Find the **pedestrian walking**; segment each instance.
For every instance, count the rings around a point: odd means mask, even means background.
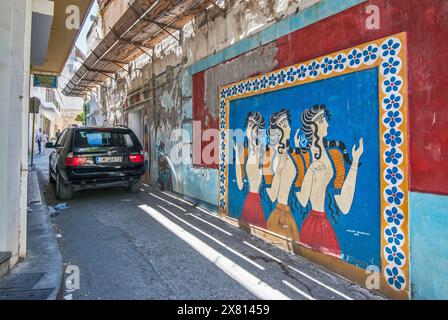
[[[46,149],[46,144],[48,141],[48,133],[44,132],[43,132],[41,140],[42,147],[41,145],[42,151],[43,155],[44,154]]]
[[[60,129],[58,129],[55,135],[56,136],[56,140],[58,140],[60,135],[61,135]]]
[[[39,128],[37,134],[36,132],[35,142],[36,142],[38,146],[39,154],[42,154],[42,128]]]

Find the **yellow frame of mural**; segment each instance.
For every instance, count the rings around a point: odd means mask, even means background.
[[[229,137],[228,130],[230,101],[317,81],[373,68],[378,68],[379,74],[378,82],[380,115],[379,117],[380,171],[382,175],[380,181],[381,193],[381,254],[382,274],[381,287],[379,291],[393,297],[409,299],[409,261],[408,190],[408,146],[407,121],[408,99],[406,59],[406,33],[401,33],[369,42],[290,66],[220,87],[220,139],[219,196],[219,211],[221,215],[227,216],[228,190],[227,186],[228,168],[226,160],[229,153]],[[322,70],[314,77],[311,73],[300,80],[298,72],[296,80],[290,81],[278,82],[272,86],[266,83],[265,79],[270,79],[272,74],[280,78],[281,73],[286,74],[290,70],[303,71],[302,65],[306,67],[307,72],[313,72],[309,68],[315,63],[323,66],[326,58],[333,60],[340,56],[347,57],[346,65],[340,70],[335,69],[326,73]],[[391,122],[385,122],[389,112],[385,100],[396,94],[402,98],[398,108],[391,108],[400,113],[402,121],[395,126],[402,132],[402,143],[393,148],[385,142],[384,136],[391,128]],[[389,261],[386,249],[392,247],[397,239],[389,235],[390,232],[395,236],[402,235],[401,245],[395,249],[404,254],[404,264],[399,266],[393,261]],[[396,166],[403,178],[400,184],[391,184],[386,179],[386,170]],[[387,209],[396,208],[403,216],[402,222],[398,225],[388,222],[386,215]],[[402,154],[401,160],[395,159],[397,164],[387,164],[386,152],[391,153],[393,149]],[[365,56],[364,52],[370,47],[377,48],[377,58],[363,63]],[[387,72],[383,64],[391,61],[391,58],[398,62],[394,73]],[[401,192],[404,197],[399,202],[391,204],[388,200],[393,195],[394,201],[397,201],[394,196]],[[262,81],[266,84],[264,88],[260,86],[259,90],[255,90],[255,84]],[[397,288],[400,277],[404,277],[405,282],[404,286]],[[388,92],[387,80],[391,85],[392,91]],[[401,81],[394,92],[393,85]],[[402,232],[394,234],[391,230],[398,230]],[[356,63],[356,57],[363,61]],[[393,187],[397,187],[396,192],[389,193],[394,190]],[[366,279],[368,274],[363,269]],[[392,238],[392,244],[388,241]],[[391,117],[392,121],[396,118]],[[354,64],[350,65],[352,60]]]

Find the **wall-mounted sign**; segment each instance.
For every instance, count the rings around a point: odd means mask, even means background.
[[[35,74],[33,78],[33,86],[36,87],[55,88],[59,87],[58,86],[58,84],[57,80],[58,80],[57,76]]]
[[[29,108],[29,112],[32,113],[39,113],[39,111],[41,103],[40,99],[36,97],[31,97],[30,99]]]

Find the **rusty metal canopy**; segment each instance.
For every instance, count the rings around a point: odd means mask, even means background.
[[[82,96],[92,89],[93,85],[102,83],[109,78],[114,78],[115,73],[123,68],[127,64],[144,54],[150,55],[153,48],[164,39],[171,36],[178,38],[173,34],[190,21],[199,13],[210,5],[210,0],[135,0],[129,7],[103,39],[90,54],[63,90],[64,94],[70,96]]]

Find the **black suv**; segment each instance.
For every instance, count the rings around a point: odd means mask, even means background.
[[[51,183],[56,183],[56,195],[59,200],[70,200],[74,192],[83,189],[89,189],[116,186],[126,186],[131,194],[139,191],[140,180],[146,169],[142,147],[135,134],[129,129],[125,127],[78,127],[74,125],[67,128],[62,132],[55,144],[50,142],[46,144],[46,148],[54,148],[49,158],[49,178]]]

